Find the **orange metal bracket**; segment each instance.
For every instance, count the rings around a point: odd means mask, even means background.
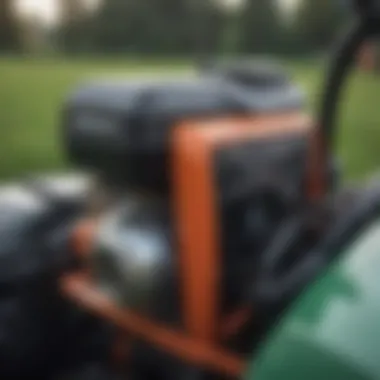
[[[220,348],[220,338],[229,336],[250,317],[250,310],[239,313],[232,318],[228,318],[224,326],[219,309],[219,290],[220,258],[218,214],[213,185],[213,155],[215,148],[221,145],[250,138],[262,139],[270,136],[308,131],[310,126],[309,117],[294,112],[293,114],[246,118],[231,118],[185,123],[176,128],[173,137],[173,179],[174,203],[179,241],[179,249],[182,283],[183,314],[186,332],[177,331],[151,321],[147,318],[128,310],[123,310],[92,286],[88,278],[82,274],[68,275],[62,278],[61,286],[64,294],[75,303],[96,315],[107,320],[131,336],[142,339],[193,365],[236,378],[243,373],[245,366],[244,358]],[[82,257],[86,259],[93,229],[90,223],[78,229],[75,241]]]
[[[221,337],[219,336],[221,317],[219,308],[221,263],[220,230],[217,200],[214,181],[214,152],[218,147],[249,139],[259,141],[270,137],[309,132],[311,124],[308,115],[295,113],[235,118],[226,118],[185,122],[174,129],[172,141],[172,156],[174,207],[179,249],[179,262],[181,277],[181,295],[183,302],[183,321],[188,334],[208,343],[216,343]],[[235,321],[226,328],[225,334],[229,335],[242,321]],[[247,318],[246,313],[243,318]]]
[[[172,355],[200,367],[208,369],[212,371],[237,378],[243,373],[245,367],[245,363],[244,359],[198,340],[190,337],[180,332],[172,330],[164,326],[157,325],[146,318],[130,311],[121,309],[105,296],[92,286],[87,277],[82,274],[66,275],[61,280],[61,289],[64,295],[77,304],[96,315],[108,321],[133,336],[147,341],[165,350]]]

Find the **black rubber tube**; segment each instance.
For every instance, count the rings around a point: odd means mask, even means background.
[[[365,41],[380,32],[379,19],[370,15],[362,15],[349,29],[344,35],[337,48],[331,63],[327,78],[317,125],[317,133],[322,142],[321,149],[316,152],[324,170],[322,179],[327,186],[329,182],[328,162],[331,158],[337,114],[339,107],[342,91],[356,60],[357,55]],[[291,299],[298,289],[311,278],[315,270],[323,266],[327,258],[314,251],[306,252],[303,261],[293,270],[279,278],[275,272],[279,262],[292,250],[292,244],[302,237],[304,223],[302,218],[295,216],[286,222],[274,238],[272,243],[264,254],[263,262],[259,266],[259,279],[255,283],[253,291],[253,299],[265,309],[280,305],[285,301]]]
[[[324,169],[323,176],[323,181],[327,184],[329,179],[327,169],[327,164],[331,158],[334,146],[335,131],[336,121],[340,103],[342,92],[356,60],[358,54],[365,41],[380,31],[380,29],[376,21],[369,16],[363,16],[356,21],[343,36],[343,40],[339,43],[330,65],[322,96],[322,101],[317,119],[317,132],[322,144],[322,149],[318,153],[321,155],[317,161],[320,161]]]

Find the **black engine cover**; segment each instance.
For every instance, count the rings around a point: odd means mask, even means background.
[[[226,311],[231,310],[246,302],[249,285],[256,276],[257,264],[271,240],[286,218],[304,205],[306,200],[305,174],[307,169],[308,135],[304,133],[296,133],[289,136],[239,142],[230,144],[219,149],[214,156],[215,179],[218,196],[218,206],[221,211],[220,227],[222,240],[221,245],[223,249],[223,285],[224,307]],[[332,186],[335,182],[338,174],[337,167],[331,162],[330,169],[330,175]]]
[[[299,109],[303,107],[303,97],[298,88],[291,84],[287,76],[278,70],[238,69],[234,70],[225,68],[219,70],[216,68],[193,78],[185,79],[137,82],[127,81],[102,81],[84,85],[69,98],[64,115],[64,130],[69,157],[77,164],[90,168],[107,176],[109,181],[113,180],[137,187],[153,190],[166,190],[168,186],[168,167],[167,162],[170,140],[170,132],[180,121],[191,118],[270,113]]]
[[[60,273],[70,265],[70,250],[68,244],[71,226],[80,212],[83,201],[78,192],[76,198],[72,192],[64,192],[62,186],[57,193],[52,185],[59,179],[45,179],[39,178],[26,185],[12,185],[0,188],[0,379],[52,379],[68,370],[74,369],[89,361],[103,360],[107,358],[110,334],[102,323],[76,309],[60,297],[57,280]],[[61,182],[68,184],[68,179],[62,178]]]

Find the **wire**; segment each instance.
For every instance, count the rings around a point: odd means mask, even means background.
[[[313,179],[309,183],[320,183],[322,191],[317,195],[322,198],[328,188],[329,178],[328,163],[330,162],[332,154],[335,128],[342,92],[356,60],[357,55],[364,42],[375,34],[379,32],[379,27],[372,15],[364,15],[355,20],[355,21],[344,34],[342,40],[339,41],[336,51],[332,59],[325,84],[318,118],[316,128],[316,140],[317,148],[312,151],[312,162],[317,164],[317,170],[309,173],[310,176],[318,177]]]

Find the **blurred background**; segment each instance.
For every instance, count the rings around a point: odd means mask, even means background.
[[[211,57],[231,57],[235,59],[265,56],[283,63],[298,83],[305,88],[310,100],[310,110],[315,105],[321,86],[327,55],[333,48],[334,37],[352,15],[348,6],[349,0],[107,0],[0,0],[0,179],[7,179],[36,171],[61,169],[67,166],[64,152],[60,144],[60,107],[70,89],[86,79],[101,76],[130,76],[175,74],[194,70],[195,64]],[[356,74],[342,104],[341,127],[338,148],[349,178],[363,176],[380,166],[380,109],[378,102],[380,91],[380,50],[375,40],[364,49],[358,61]]]

